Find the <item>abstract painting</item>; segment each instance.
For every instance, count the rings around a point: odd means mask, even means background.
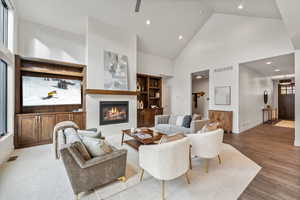
[[[109,51],[104,51],[104,89],[109,90],[128,90],[128,57],[124,55],[120,55]]]

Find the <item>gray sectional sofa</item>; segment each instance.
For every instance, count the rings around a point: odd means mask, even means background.
[[[184,124],[178,124],[178,117],[182,117],[185,115],[158,115],[156,116],[155,117],[155,128],[154,126],[155,131],[163,133],[169,135],[177,133],[182,133],[186,134],[195,133],[202,129],[204,125],[208,123],[209,121],[210,120],[192,119],[189,126],[184,126]]]

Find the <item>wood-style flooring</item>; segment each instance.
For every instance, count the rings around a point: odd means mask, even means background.
[[[293,146],[294,136],[294,129],[279,127],[271,125],[262,125],[240,134],[225,134],[224,142],[232,145],[238,149],[246,156],[254,161],[262,167],[261,171],[259,173],[239,198],[241,200],[300,200],[300,148]]]

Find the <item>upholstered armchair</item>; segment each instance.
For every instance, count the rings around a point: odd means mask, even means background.
[[[61,156],[73,190],[76,200],[79,199],[79,194],[82,192],[86,192],[94,189],[117,180],[125,181],[125,174],[127,154],[127,150],[119,150],[113,147],[112,146],[113,152],[102,156],[92,158],[92,159],[85,161],[81,154],[76,151],[72,150],[68,144],[60,150]]]
[[[221,164],[221,159],[220,154],[222,146],[224,132],[223,129],[219,129],[214,131],[202,133],[193,134],[189,134],[188,136],[190,140],[192,147],[192,155],[200,158],[204,158],[206,161],[206,172],[208,173],[209,160],[218,157],[219,161],[219,164]]]
[[[139,151],[139,163],[142,170],[141,176],[140,180],[142,181],[144,172],[144,170],[157,179],[161,180],[162,188],[162,199],[166,198],[165,197],[165,181],[171,180],[179,177],[185,174],[188,184],[189,184],[188,172],[189,168],[189,158],[190,144],[189,140],[186,136],[185,138],[171,142],[162,144],[154,145],[146,145],[140,146]]]

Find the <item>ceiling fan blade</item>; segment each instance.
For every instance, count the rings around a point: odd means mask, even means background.
[[[142,0],[137,0],[136,7],[135,8],[135,12],[139,12],[140,11],[141,1]]]

